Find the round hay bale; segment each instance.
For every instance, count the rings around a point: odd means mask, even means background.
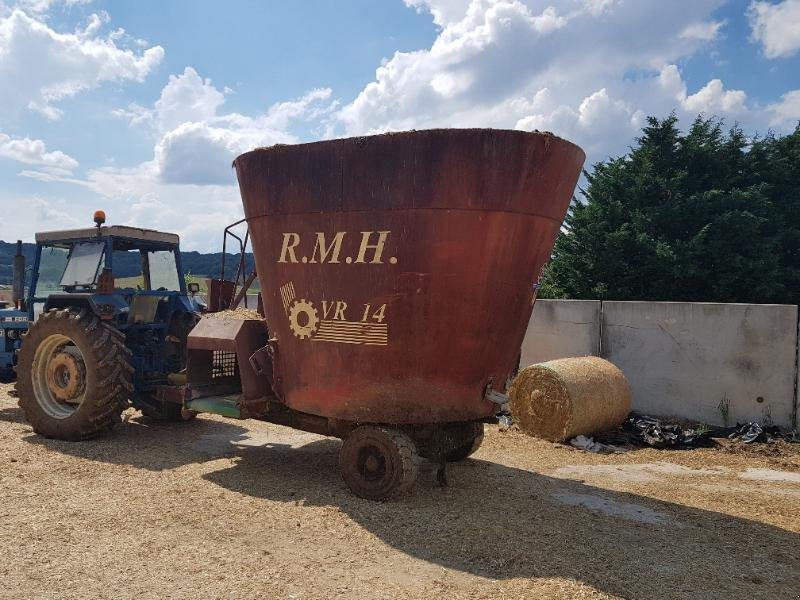
[[[553,441],[563,441],[579,435],[588,435],[615,427],[621,424],[630,412],[630,391],[627,381],[621,371],[612,363],[597,357],[584,357],[560,359],[530,366],[520,371],[509,389],[510,407],[515,423],[528,434]]]

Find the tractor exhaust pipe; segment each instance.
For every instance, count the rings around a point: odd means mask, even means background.
[[[12,295],[12,302],[18,309],[22,310],[24,301],[25,258],[22,252],[22,241],[18,239],[16,254],[13,259],[13,272]]]

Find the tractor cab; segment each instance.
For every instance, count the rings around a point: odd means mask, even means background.
[[[34,322],[42,312],[49,309],[83,306],[123,330],[140,326],[163,327],[175,312],[199,312],[203,307],[194,296],[198,288],[190,283],[189,292],[180,266],[179,237],[175,234],[124,226],[99,226],[95,228],[36,233],[37,246],[27,306],[30,318]]]

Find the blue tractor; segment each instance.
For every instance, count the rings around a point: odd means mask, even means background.
[[[97,211],[94,228],[36,234],[36,251],[26,303],[27,329],[18,352],[17,385],[18,401],[34,431],[47,437],[68,440],[86,439],[107,431],[119,421],[122,411],[131,405],[154,419],[186,420],[195,415],[184,408],[181,391],[186,363],[186,341],[189,332],[199,320],[203,305],[196,300],[197,284],[186,284],[181,267],[178,235],[124,226],[103,226],[105,215]],[[135,274],[130,277],[131,265],[135,266]]]
[[[18,240],[16,254],[13,260],[13,283],[11,303],[0,301],[0,382],[5,382],[13,379],[17,356],[21,343],[22,336],[28,327],[28,315],[26,311],[22,310],[24,294],[25,260],[22,251],[22,242]]]
[[[0,382],[5,382],[13,380],[17,354],[21,344],[21,339],[28,326],[28,313],[0,303]]]

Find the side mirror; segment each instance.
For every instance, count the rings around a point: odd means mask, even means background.
[[[200,289],[200,284],[196,282],[192,282],[187,284],[187,288],[188,292],[192,295],[199,293]]]

